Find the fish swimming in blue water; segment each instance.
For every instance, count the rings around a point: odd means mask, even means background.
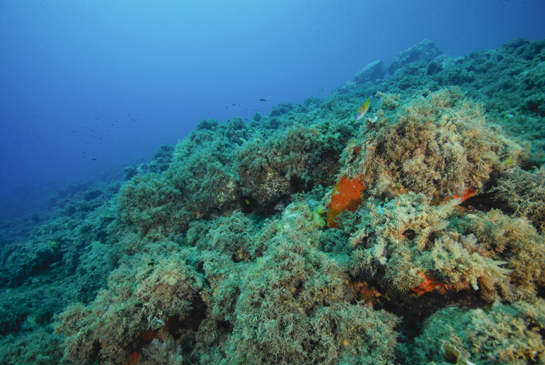
[[[367,99],[359,108],[355,115],[355,120],[358,120],[362,119],[365,114],[368,110],[370,105],[370,99]]]

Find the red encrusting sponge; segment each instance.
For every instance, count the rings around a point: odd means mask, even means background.
[[[336,221],[337,216],[342,212],[346,210],[355,212],[362,200],[361,195],[362,191],[366,188],[359,179],[350,180],[346,177],[342,179],[335,185],[331,201],[328,208],[327,221],[328,227],[335,228],[339,225]]]

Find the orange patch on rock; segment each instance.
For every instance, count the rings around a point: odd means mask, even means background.
[[[476,192],[467,188],[465,188],[462,196],[461,197],[457,195],[453,195],[452,198],[439,198],[439,194],[436,190],[435,194],[435,198],[433,199],[432,200],[431,204],[434,205],[442,205],[446,204],[448,200],[455,199],[461,199],[461,203],[475,195]]]
[[[465,188],[463,194],[461,198],[462,202],[472,197],[475,193],[476,192],[467,188]],[[453,199],[457,199],[460,198],[459,196],[455,195],[454,194]]]
[[[145,341],[149,341],[156,337],[157,336],[157,332],[151,329],[149,329],[141,335],[141,338],[145,340]]]
[[[376,303],[380,303],[380,297],[386,298],[387,300],[391,300],[386,296],[381,293],[375,288],[370,286],[365,282],[357,282],[355,284],[356,288],[360,295],[360,298],[366,302],[366,305],[372,307]]]
[[[412,296],[419,296],[425,293],[433,290],[439,288],[441,291],[453,289],[451,288],[453,287],[445,283],[439,281],[432,277],[427,276],[422,273],[418,273],[418,276],[422,277],[425,280],[417,287],[409,289],[414,292]]]
[[[353,212],[356,211],[361,201],[361,193],[366,188],[359,179],[351,180],[345,177],[338,182],[335,186],[329,207],[328,206],[327,223],[330,228],[338,227],[338,223],[336,221],[337,216],[342,212],[348,210]]]
[[[361,150],[361,148],[357,147],[355,147],[354,150],[355,157],[358,157],[359,153]]]
[[[129,363],[125,363],[125,365],[136,364],[137,361],[139,356],[137,352],[136,351],[132,353],[130,362]]]

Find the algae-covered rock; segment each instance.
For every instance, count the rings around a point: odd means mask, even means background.
[[[422,333],[415,341],[415,348],[412,356],[414,363],[428,363],[432,361],[437,364],[540,364],[544,362],[545,345],[541,334],[545,327],[545,302],[541,299],[537,299],[534,303],[516,302],[510,305],[504,305],[498,302],[486,309],[466,309],[451,307],[439,311],[426,320]]]
[[[161,330],[165,331],[171,318],[185,318],[195,306],[198,299],[197,293],[202,288],[202,282],[197,273],[186,265],[182,256],[178,254],[172,254],[169,258],[144,255],[135,258],[130,264],[123,265],[110,274],[108,289],[101,291],[97,297],[88,307],[79,303],[71,306],[60,316],[56,331],[66,336],[64,356],[71,361],[82,363],[95,360],[99,357],[108,363],[122,363],[130,360],[132,351],[142,339],[149,342]]]
[[[359,71],[354,77],[354,81],[358,84],[362,84],[368,81],[373,81],[379,79],[383,79],[386,74],[388,69],[385,63],[380,60],[371,63],[367,65]]]
[[[247,272],[236,308],[237,316],[232,334],[226,345],[226,356],[229,363],[290,364],[305,363],[311,358],[313,363],[329,364],[344,363],[392,364],[396,344],[394,327],[397,321],[395,316],[384,311],[375,311],[361,304],[349,303],[352,296],[346,285],[348,278],[336,261],[317,250],[316,245],[320,231],[313,223],[310,209],[306,204],[297,202],[287,207],[277,225],[277,233],[263,244],[267,247],[263,260],[258,261],[256,268]]]
[[[67,365],[71,363],[63,357],[62,346],[64,339],[61,335],[56,334],[52,332],[51,328],[39,328],[31,332],[27,332],[17,337],[9,335],[0,339],[0,364],[35,365],[48,365],[52,364]]]
[[[545,286],[545,237],[537,232],[535,228],[525,219],[510,217],[496,209],[489,212],[477,212],[473,214],[462,215],[451,220],[455,229],[464,234],[472,233],[476,238],[476,245],[474,249],[491,259],[505,262],[505,268],[512,272],[508,275],[509,285],[501,283],[500,290],[503,297],[508,300],[528,299],[534,297],[539,288]],[[493,292],[493,283],[486,279],[480,281],[484,296],[488,292]]]
[[[483,192],[485,185],[492,175],[503,171],[524,158],[525,149],[513,140],[501,134],[495,126],[487,125],[486,118],[482,105],[461,98],[460,89],[450,88],[433,93],[418,94],[407,104],[401,107],[394,96],[379,94],[382,99],[382,109],[378,113],[378,122],[368,123],[365,130],[347,147],[341,161],[343,165],[341,175],[354,179],[360,179],[371,195],[378,196],[384,194],[392,196],[408,191],[421,192],[430,197],[436,197],[441,200],[457,197],[462,197],[469,192],[476,194]],[[359,153],[353,154],[356,149]]]
[[[410,48],[399,53],[388,69],[388,73],[391,75],[394,75],[395,71],[406,65],[410,63],[417,62],[422,62],[427,63],[436,57],[442,54],[442,51],[431,41],[427,39]]]
[[[450,229],[447,218],[455,208],[457,200],[438,206],[430,206],[430,201],[421,194],[417,195],[410,192],[385,203],[365,202],[360,209],[360,219],[356,220],[356,230],[349,239],[350,244],[354,249],[353,256],[354,260],[353,273],[363,272],[370,275],[384,287],[391,287],[396,291],[419,295],[435,289],[445,290],[472,290],[477,291],[486,289],[492,291],[495,284],[506,281],[511,270],[503,268],[504,261],[490,259],[488,255],[482,256],[476,245],[477,240],[471,235],[464,236]],[[485,280],[492,287],[482,289],[479,284]]]
[[[326,143],[326,138],[316,126],[309,127],[297,125],[281,133],[275,134],[265,142],[257,140],[245,144],[238,150],[237,161],[238,172],[243,193],[252,197],[262,206],[273,205],[282,199],[286,199],[289,194],[300,190],[299,185],[309,187],[323,182],[329,179],[328,173],[336,160],[328,155],[332,148]]]
[[[150,172],[156,173],[160,173],[167,170],[172,160],[174,149],[174,147],[165,143],[158,148],[153,154],[152,158],[148,166]]]
[[[542,167],[531,172],[516,168],[505,171],[498,184],[493,190],[495,194],[496,199],[503,201],[513,209],[515,215],[525,217],[529,219],[539,231],[543,232],[545,229],[545,164]]]

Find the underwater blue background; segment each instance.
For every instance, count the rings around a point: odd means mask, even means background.
[[[85,178],[135,157],[149,158],[162,142],[174,144],[188,134],[202,118],[215,118],[223,122],[234,116],[250,118],[256,110],[265,115],[278,102],[300,103],[309,96],[324,96],[348,80],[363,66],[379,58],[389,64],[399,52],[427,38],[433,41],[445,53],[456,57],[484,49],[497,48],[503,43],[517,37],[533,40],[545,37],[545,1],[430,1],[426,0],[410,1],[237,0],[161,1],[47,1],[1,0],[0,9],[0,199],[9,196],[17,186],[57,181],[63,183]]]

